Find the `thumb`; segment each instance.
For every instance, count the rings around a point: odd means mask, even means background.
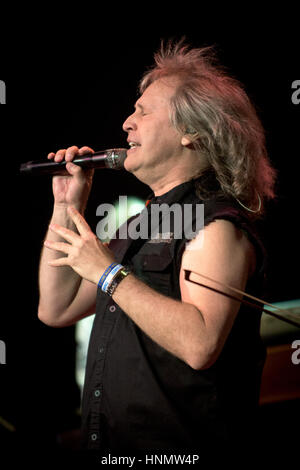
[[[84,181],[88,180],[92,181],[92,180],[94,173],[94,169],[92,168],[87,169],[83,169],[78,165],[77,165],[72,162],[67,162],[66,164],[66,168],[69,174],[74,177],[81,181],[86,180]]]
[[[66,168],[69,173],[73,176],[77,175],[81,172],[81,168],[77,165],[71,162],[67,162],[66,164]]]

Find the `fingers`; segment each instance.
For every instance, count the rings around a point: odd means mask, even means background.
[[[69,162],[73,160],[79,155],[83,155],[87,153],[94,153],[94,151],[92,148],[85,146],[81,147],[80,149],[76,146],[72,146],[65,149],[61,149],[56,152],[57,153],[51,152],[49,153],[47,157],[48,159],[52,159],[56,162],[60,162],[64,160],[65,158],[65,161]]]
[[[85,146],[81,147],[78,151],[78,154],[81,155],[83,155],[87,153],[94,153],[94,150],[92,148]]]
[[[67,243],[59,242],[55,242],[48,240],[44,240],[44,244],[47,248],[65,253],[68,255],[70,253],[70,249],[73,247]],[[68,256],[64,257],[51,260],[48,261],[48,265],[56,267],[57,266],[64,266],[69,265],[69,260]]]
[[[51,152],[48,155],[48,159],[51,159],[57,162],[61,162],[64,158],[65,157],[66,149],[61,149],[56,152],[57,153]]]
[[[48,248],[53,250],[62,252],[68,254],[70,253],[71,244],[70,246],[68,243],[49,241],[51,240],[45,240],[44,243],[44,245]]]
[[[58,259],[48,261],[48,265],[56,267],[61,266],[66,266],[70,265],[68,257],[64,257],[60,258],[56,258]]]
[[[50,224],[49,227],[51,231],[53,231],[72,244],[76,244],[80,239],[79,235],[78,235],[74,232],[73,231],[59,225],[55,224]]]
[[[69,160],[66,164],[66,168],[69,174],[73,176],[77,179],[78,182],[82,181],[82,182],[84,181],[84,177],[83,172],[80,166],[77,165],[70,161]]]
[[[69,215],[75,224],[78,231],[80,235],[77,234],[73,231],[59,225],[55,224],[50,224],[49,228],[56,233],[75,246],[80,240],[80,236],[89,236],[95,237],[88,224],[82,216],[73,206],[69,206],[67,210]],[[55,244],[59,247],[64,249],[61,250],[57,247],[58,251],[63,251],[68,254],[68,251],[65,251],[65,243],[55,242],[49,242],[49,248],[53,248]]]
[[[77,229],[78,229],[79,234],[83,236],[90,235],[94,236],[94,235],[89,226],[82,215],[72,206],[68,206],[68,212],[70,216],[75,224]]]

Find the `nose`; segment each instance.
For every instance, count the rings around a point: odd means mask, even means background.
[[[137,127],[134,116],[135,113],[133,113],[124,121],[123,126],[122,125],[124,131],[127,132],[138,129],[137,128]]]

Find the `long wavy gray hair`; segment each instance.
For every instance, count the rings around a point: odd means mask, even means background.
[[[176,43],[162,41],[160,50],[154,55],[155,65],[145,73],[140,83],[139,90],[141,95],[148,86],[156,80],[165,77],[175,77],[177,86],[170,104],[170,118],[172,125],[183,134],[189,133],[193,138],[196,151],[209,162],[206,170],[207,178],[201,178],[201,183],[195,179],[198,194],[204,200],[220,194],[232,197],[249,210],[249,215],[254,218],[261,217],[264,212],[264,201],[275,197],[274,190],[276,171],[271,165],[267,153],[265,142],[265,132],[255,109],[239,81],[229,75],[217,62],[213,47],[191,48],[182,40]]]

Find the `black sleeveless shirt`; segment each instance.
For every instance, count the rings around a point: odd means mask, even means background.
[[[110,297],[98,289],[96,313],[90,340],[82,405],[82,426],[84,447],[102,453],[111,452],[125,454],[129,452],[172,452],[186,450],[201,452],[210,443],[236,446],[237,439],[249,439],[253,430],[255,412],[258,406],[260,382],[265,353],[259,334],[261,311],[242,304],[224,347],[216,362],[206,370],[195,370],[152,340],[126,315]],[[180,300],[179,275],[182,254],[186,243],[186,238],[172,238],[172,231],[164,238],[154,237],[146,239],[114,239],[109,243],[118,262],[131,266],[136,276],[162,294]],[[195,210],[196,204],[204,204],[204,226],[218,219],[227,219],[246,233],[256,250],[256,270],[247,283],[246,292],[258,297],[262,295],[265,263],[265,251],[253,223],[249,221],[246,212],[234,200],[216,197],[204,202],[197,197],[193,179],[176,187],[162,196],[152,198],[143,215],[151,219],[151,208],[153,204],[191,204]],[[194,210],[193,222],[194,228],[196,214]],[[136,294],[129,290],[128,296]],[[135,221],[135,216],[127,222]]]

